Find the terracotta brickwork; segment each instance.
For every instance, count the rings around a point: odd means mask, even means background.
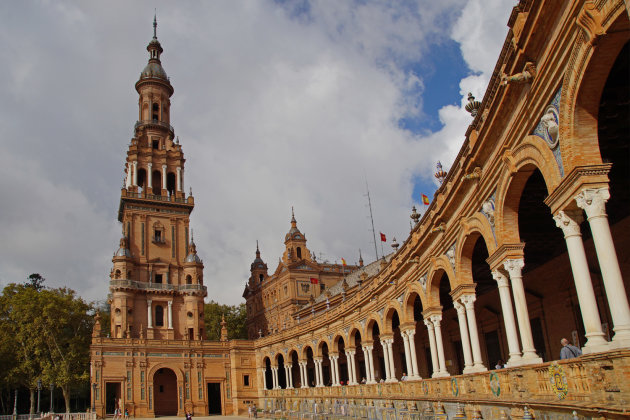
[[[203,281],[203,263],[198,255],[189,224],[189,216],[194,206],[194,198],[184,191],[184,152],[169,121],[170,98],[174,91],[160,61],[162,48],[155,35],[148,46],[149,61],[135,86],[139,96],[139,118],[127,152],[125,185],[121,192],[118,220],[122,223],[122,235],[119,248],[114,255],[110,279],[111,331],[101,331],[100,322],[95,325],[91,350],[91,370],[92,396],[97,414],[102,417],[113,414],[116,408],[128,410],[131,416],[140,417],[175,415],[242,414],[257,395],[255,376],[255,357],[252,341],[228,341],[224,324],[220,342],[205,341],[204,301],[207,291]]]
[[[573,1],[569,2],[521,0],[508,20],[509,32],[483,100],[468,107],[475,110],[461,150],[424,215],[405,242],[387,258],[359,268],[352,274],[359,279],[342,288],[333,286],[329,297],[298,305],[292,312],[293,325],[275,330],[255,341],[260,395],[268,412],[339,413],[341,409],[368,416],[371,409],[401,415],[424,410],[473,418],[525,417],[524,409],[548,418],[563,418],[571,413],[590,418],[623,418],[630,395],[628,370],[630,342],[630,252],[629,163],[630,109],[629,58],[630,24],[626,0]],[[559,361],[564,337],[585,354],[569,361]],[[507,366],[495,371],[497,363]]]

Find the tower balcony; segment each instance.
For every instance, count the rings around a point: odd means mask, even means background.
[[[169,124],[162,121],[156,120],[140,120],[135,123],[134,130],[135,131],[142,128],[153,128],[166,129],[170,134],[171,138],[174,138],[174,128]]]
[[[205,294],[207,290],[206,286],[199,284],[184,284],[180,285],[165,283],[154,283],[142,282],[134,280],[124,279],[115,279],[110,281],[110,290],[134,290],[157,291],[169,291],[192,292],[202,291]]]

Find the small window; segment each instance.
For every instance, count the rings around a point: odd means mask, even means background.
[[[320,292],[323,292],[324,291],[326,287],[325,284],[321,283],[320,286]]]
[[[301,248],[299,247],[297,247],[297,258],[300,259],[302,258]]]
[[[163,280],[162,274],[156,274],[155,277],[155,283],[159,283],[160,285],[162,282],[162,278]]]
[[[162,393],[164,392],[164,388],[163,385],[159,385],[159,392]]]
[[[261,275],[260,273],[259,278],[260,283],[262,283],[264,279],[264,275],[262,273]]]
[[[243,378],[243,382],[244,386],[248,387],[249,385],[250,387],[249,375],[244,375]]]
[[[194,330],[193,328],[189,328],[188,333],[189,331],[189,340],[194,340]]]
[[[152,143],[152,147],[154,150],[158,150],[159,148],[159,140],[153,140]]]
[[[154,232],[155,238],[155,242],[162,242],[162,232],[159,230],[155,230]]]
[[[191,275],[187,275],[186,278],[186,284],[190,285],[191,283],[192,285],[192,279]]]

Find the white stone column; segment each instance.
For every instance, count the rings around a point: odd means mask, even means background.
[[[125,182],[125,188],[127,189],[131,187],[132,183],[132,166],[133,166],[132,162],[128,162],[127,165],[126,177]]]
[[[386,341],[388,347],[388,351],[390,370],[390,382],[398,382],[398,379],[396,377],[395,364],[394,359],[393,346],[393,342],[394,342],[393,338],[391,338],[387,340]]]
[[[166,189],[167,187],[167,166],[168,165],[164,164],[162,166],[162,189]]]
[[[388,351],[389,351],[387,344],[387,340],[380,340],[383,352],[385,369],[386,371],[386,376],[385,380],[390,382],[391,377],[389,359],[389,355]]]
[[[266,368],[260,368],[261,376],[262,374],[263,384],[263,389],[267,389],[266,372]]]
[[[612,340],[613,348],[630,347],[630,308],[609,225],[605,208],[605,204],[611,196],[607,187],[595,189],[585,189],[575,198],[578,206],[585,210],[592,234],[596,252],[598,259],[611,315],[613,321],[615,334]]]
[[[519,347],[518,335],[517,332],[508,280],[504,274],[498,270],[494,270],[492,273],[493,279],[497,282],[501,305],[501,309],[507,338],[508,346],[509,358],[505,364],[509,367],[521,365],[521,353]]]
[[[437,353],[435,334],[435,330],[433,324],[431,320],[427,318],[428,319],[424,319],[424,323],[428,329],[428,333],[430,345],[430,350],[432,362],[433,371],[431,376],[435,377],[439,376],[439,363]]]
[[[277,366],[273,368],[274,387],[274,389],[280,389],[279,380],[279,374],[278,376],[279,370],[279,366],[278,368]]]
[[[443,340],[441,332],[441,323],[442,315],[432,315],[431,320],[434,326],[436,343],[439,363],[440,367],[438,376],[443,377],[450,376],[446,368],[445,358],[443,344]]]
[[[401,335],[403,339],[404,348],[406,365],[406,375],[407,375],[411,378],[413,375],[412,361],[411,358],[409,338],[407,334],[407,331],[401,331]]]
[[[152,319],[152,301],[151,299],[147,299],[147,314],[148,318],[147,323],[147,328],[153,328]]]
[[[150,162],[148,163],[147,164],[147,180],[146,191],[151,191],[153,194],[152,187],[152,163]]]
[[[609,349],[609,344],[605,339],[603,333],[595,295],[580,230],[580,224],[583,220],[582,211],[560,211],[554,218],[557,226],[562,229],[566,243],[581,313],[585,329],[585,335],[588,341],[584,344],[583,353],[591,353]]]
[[[371,384],[376,383],[374,376],[374,369],[372,357],[372,351],[373,347],[367,345],[363,347],[364,355],[366,365],[367,383]]]
[[[167,304],[167,323],[168,329],[172,329],[173,327],[172,307],[173,302],[172,301],[168,301]]]
[[[522,364],[527,364],[542,363],[542,359],[537,355],[534,346],[525,293],[522,280],[522,269],[524,265],[523,259],[509,259],[504,262],[504,268],[508,271],[513,291],[516,313],[518,321],[522,347],[523,349]]]
[[[315,367],[315,377],[316,387],[321,387],[323,386],[322,373],[322,365],[321,367],[322,360],[320,359],[314,359]]]
[[[471,349],[466,316],[466,310],[464,306],[460,302],[454,301],[453,303],[457,313],[460,333],[461,342],[463,350],[464,360],[465,365],[463,371],[464,374],[472,372],[473,365]]]
[[[292,370],[292,366],[286,365],[285,366],[285,375],[287,379],[287,388],[289,389],[293,389]]]
[[[137,186],[137,172],[138,174],[137,166],[138,162],[136,161],[134,161],[132,162],[133,166],[133,177],[132,184],[133,186]]]
[[[177,167],[176,170],[176,191],[178,192],[182,191],[182,169],[181,167]]]
[[[356,373],[355,356],[355,350],[350,350],[346,352],[348,367],[348,371],[349,381],[348,385],[356,385],[357,383]]]
[[[474,362],[473,371],[476,372],[480,372],[487,371],[487,369],[483,363],[478,332],[475,310],[474,309],[474,303],[476,299],[474,294],[462,295],[460,299],[466,309],[467,318],[473,357],[473,364]]]
[[[300,370],[301,388],[308,388],[308,377],[307,373],[306,362],[299,362]]]
[[[417,380],[422,379],[419,374],[416,346],[415,345],[415,336],[416,332],[415,329],[407,330],[407,334],[409,338],[409,343],[411,355],[412,371],[410,379],[413,380]]]
[[[337,355],[332,355],[334,356],[329,356],[329,357],[331,361],[331,371],[333,379],[332,380],[332,386],[340,386],[339,371],[339,367],[338,362],[339,356]]]

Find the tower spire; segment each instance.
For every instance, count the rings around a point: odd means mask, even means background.
[[[157,26],[156,11],[156,9],[154,15],[153,27],[154,31],[153,38],[156,39],[157,39],[156,30]]]

